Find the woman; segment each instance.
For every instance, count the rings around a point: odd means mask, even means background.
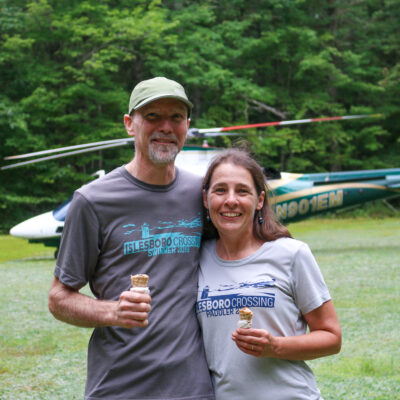
[[[341,342],[340,326],[330,295],[314,257],[306,244],[292,238],[287,229],[276,221],[266,195],[265,178],[259,165],[243,151],[231,149],[214,159],[203,181],[203,200],[207,216],[206,227],[214,238],[204,242],[201,256],[197,308],[198,317],[202,327],[208,363],[213,376],[217,400],[300,399],[322,399],[313,374],[304,361],[340,352]],[[238,310],[243,307],[249,307],[254,315],[251,329],[237,328]]]

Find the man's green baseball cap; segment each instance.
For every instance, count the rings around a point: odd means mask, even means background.
[[[188,106],[188,117],[194,105],[189,100],[182,85],[175,81],[162,77],[156,77],[151,79],[142,81],[136,85],[131,94],[129,104],[129,114],[136,110],[153,101],[163,98],[173,98],[181,101]]]

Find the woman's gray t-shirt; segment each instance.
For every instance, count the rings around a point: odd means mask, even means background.
[[[260,400],[268,399],[281,400],[316,400],[321,398],[313,373],[304,361],[295,361],[272,358],[259,358],[246,354],[240,350],[232,340],[231,335],[236,329],[239,318],[238,310],[243,307],[249,307],[254,313],[252,327],[256,329],[265,329],[275,336],[292,336],[305,334],[307,327],[303,315],[315,309],[330,299],[330,295],[318,266],[308,246],[300,241],[289,238],[283,238],[270,242],[264,243],[255,253],[241,260],[225,261],[218,257],[215,248],[215,240],[205,242],[201,252],[198,296],[196,308],[199,320],[202,328],[208,364],[213,376],[216,400],[239,400],[243,399]]]

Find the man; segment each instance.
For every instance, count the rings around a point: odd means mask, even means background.
[[[199,178],[174,166],[175,157],[182,148],[186,137],[192,105],[180,83],[159,77],[138,83],[131,95],[128,114],[123,117],[128,135],[135,137],[135,155],[132,161],[76,191],[67,216],[49,300],[49,309],[56,318],[74,325],[95,328],[89,344],[87,376],[85,400],[110,399],[175,399],[208,400],[214,397],[194,308],[197,294],[197,268],[202,226],[201,211],[201,183]],[[130,274],[149,274],[150,295],[130,290]],[[89,282],[94,298],[83,295],[78,291]]]

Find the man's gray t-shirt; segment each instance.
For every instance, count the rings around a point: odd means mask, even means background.
[[[238,310],[243,307],[249,307],[254,313],[252,327],[256,329],[265,329],[275,336],[293,336],[305,334],[307,327],[303,315],[317,308],[330,299],[330,295],[316,261],[307,245],[295,239],[283,238],[270,242],[264,243],[255,253],[241,260],[225,261],[218,257],[215,248],[215,240],[207,241],[202,247],[200,263],[199,290],[196,308],[203,332],[207,359],[215,385],[216,400],[240,400],[244,399],[259,400],[269,399],[280,400],[314,400],[321,399],[313,373],[304,361],[297,361],[255,357],[242,352],[231,339],[231,335],[236,329],[239,318]]]
[[[149,325],[145,328],[128,329],[117,327],[107,327],[95,328],[89,343],[88,360],[88,371],[85,396],[86,400],[105,399],[147,399],[209,400],[214,398],[213,391],[194,308],[196,299],[198,263],[202,228],[201,199],[201,179],[183,170],[176,169],[176,177],[171,184],[164,186],[148,185],[133,178],[123,166],[76,191],[67,216],[55,272],[55,276],[66,285],[78,289],[89,283],[95,298],[107,300],[118,300],[121,293],[130,289],[130,274],[148,274],[152,309],[149,315]]]

